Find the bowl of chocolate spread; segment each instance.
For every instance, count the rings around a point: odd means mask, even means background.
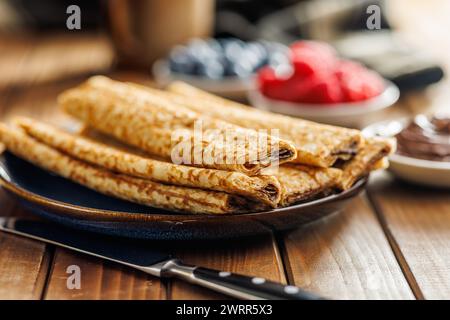
[[[450,115],[436,115],[430,116],[422,115],[418,115],[412,119],[389,120],[374,124],[363,130],[363,134],[367,136],[374,136],[395,137],[397,141],[397,152],[390,157],[390,171],[402,179],[419,184],[437,187],[443,187],[450,188]]]
[[[424,115],[418,115],[401,131],[395,136],[397,140],[397,154],[409,157],[427,160],[445,162],[450,162],[450,117],[436,116],[429,118]]]

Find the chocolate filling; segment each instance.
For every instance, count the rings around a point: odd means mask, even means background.
[[[357,154],[358,148],[358,144],[356,141],[352,141],[352,142],[347,148],[343,148],[333,152],[332,155],[337,156],[340,158],[342,157],[340,156],[353,156]],[[345,159],[348,160],[348,159],[349,158]]]
[[[282,149],[281,151],[280,149],[279,155],[279,159],[287,159],[292,157],[293,156],[293,152],[291,150],[287,149]]]
[[[236,196],[234,196],[230,198],[229,202],[229,206],[236,211],[233,213],[238,213],[256,211],[262,210],[268,208],[268,206],[262,204],[257,202],[252,201],[242,197]]]
[[[278,197],[279,193],[279,192],[278,188],[274,185],[272,184],[268,184],[264,189],[264,193],[267,194],[267,195],[270,200],[274,200]]]

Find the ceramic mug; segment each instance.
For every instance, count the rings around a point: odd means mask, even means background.
[[[207,37],[211,35],[213,26],[215,0],[109,0],[107,4],[107,11],[109,31],[118,56],[119,63],[131,66],[150,68],[153,62],[166,55],[173,46],[184,42],[194,37]]]

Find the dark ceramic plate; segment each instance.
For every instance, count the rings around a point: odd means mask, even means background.
[[[178,214],[154,208],[139,205],[107,196],[96,192],[74,183],[68,180],[49,173],[9,153],[5,152],[0,158],[0,184],[18,198],[22,204],[40,216],[68,226],[90,231],[120,236],[143,239],[174,240],[230,238],[234,237],[255,235],[271,231],[286,230],[337,212],[343,208],[349,199],[355,196],[363,190],[367,179],[362,179],[347,191],[309,202],[288,207],[255,213],[232,215],[198,215]]]

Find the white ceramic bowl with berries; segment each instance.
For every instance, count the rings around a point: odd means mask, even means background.
[[[290,46],[290,65],[277,69],[270,67],[263,68],[258,74],[256,86],[256,90],[249,91],[248,98],[251,104],[258,108],[323,123],[352,127],[363,127],[380,111],[391,106],[398,100],[400,93],[397,86],[376,73],[355,62],[338,58],[333,48],[325,43],[309,41],[300,41]]]

